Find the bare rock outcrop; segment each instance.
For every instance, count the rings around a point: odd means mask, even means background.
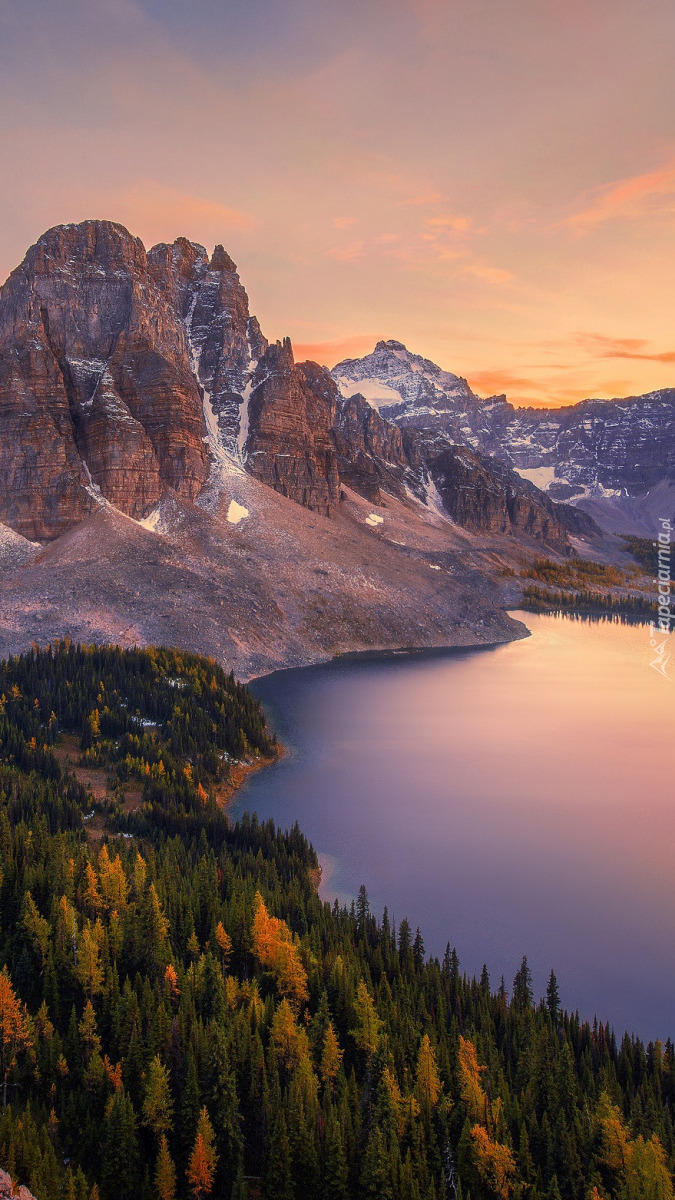
[[[468,528],[485,532],[522,531],[552,546],[565,547],[565,525],[531,485],[502,477],[485,459],[459,452],[444,433],[397,426],[359,394],[342,395],[328,370],[314,363],[295,364],[290,340],[268,345],[251,310],[235,264],[220,244],[210,257],[203,247],[184,238],[148,250],[122,226],[104,220],[49,229],[34,245],[0,291],[0,521],[31,542],[52,540],[106,504],[137,520],[149,514],[166,492],[193,502],[209,482],[207,505],[219,495],[225,476],[243,469],[286,497],[317,513],[330,516],[340,503],[341,483],[377,504],[385,492],[401,500],[429,500],[430,468],[449,516]],[[404,346],[381,342],[389,391],[408,364]],[[424,384],[427,388],[451,385],[439,375]],[[427,377],[418,363],[412,383]],[[453,376],[455,390],[465,386]]]
[[[332,431],[335,418],[337,393],[334,388],[322,389],[323,376],[332,384],[329,374],[313,364],[307,364],[302,368],[295,365],[290,339],[268,347],[257,365],[249,404],[246,449],[247,467],[254,476],[284,495],[317,512],[328,515],[340,500],[340,479]]]
[[[142,516],[168,486],[187,499],[195,498],[209,471],[203,439],[202,398],[189,366],[184,325],[151,276],[144,246],[121,226],[106,221],[56,227],[42,236],[0,291],[0,417],[3,434],[0,444],[0,517],[27,538],[53,538],[107,500],[129,515]]]
[[[35,1200],[34,1196],[24,1185],[20,1185],[15,1188],[8,1173],[0,1168],[0,1200]]]
[[[528,493],[521,481],[516,482],[508,468],[496,474],[481,458],[466,447],[449,446],[430,462],[431,474],[447,512],[460,525],[475,532],[486,532],[494,534],[521,533],[540,541],[562,552],[569,549],[568,532],[559,519],[556,507],[549,500],[545,506]]]

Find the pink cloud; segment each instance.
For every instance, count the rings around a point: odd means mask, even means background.
[[[294,343],[295,356],[297,361],[308,359],[315,361],[327,366],[331,366],[348,357],[357,357],[372,350],[378,339],[377,335],[356,335],[339,340],[308,343]]]
[[[617,396],[626,395],[630,388],[626,380],[606,380],[600,384],[574,386],[563,378],[550,377],[545,379],[522,374],[515,370],[505,368],[500,370],[483,369],[466,373],[471,386],[482,396],[506,394],[510,402],[516,406],[533,407],[570,406],[592,395]]]
[[[455,232],[466,232],[470,231],[472,227],[472,223],[471,219],[466,217],[452,214],[447,214],[429,218],[426,222],[426,226],[433,230]]]
[[[593,190],[589,195],[589,202],[577,212],[561,223],[583,232],[607,221],[621,219],[637,219],[647,214],[665,215],[675,213],[675,163],[671,162],[654,171],[623,179]]]
[[[591,333],[579,333],[576,339],[578,343],[595,355],[602,358],[613,358],[648,361],[667,364],[675,363],[675,351],[655,352],[648,352],[649,342],[643,338],[614,338],[599,334]]]
[[[220,202],[168,187],[153,179],[146,179],[133,184],[123,191],[108,198],[106,207],[111,216],[139,234],[148,244],[158,240],[172,240],[181,233],[209,241],[219,241],[232,230],[249,230],[255,223],[250,215]]]
[[[339,229],[345,229],[353,226],[356,222],[356,218],[352,217],[334,217],[331,223],[334,228]]]

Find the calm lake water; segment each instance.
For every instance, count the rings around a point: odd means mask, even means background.
[[[322,858],[322,897],[350,901],[365,882],[373,911],[420,926],[428,953],[442,955],[447,941],[456,946],[463,971],[474,975],[486,963],[494,986],[503,974],[509,986],[524,953],[531,965],[537,997],[543,993],[550,968],[555,969],[564,1005],[649,1038],[675,1036],[675,683],[652,670],[648,628],[521,614],[533,637],[495,649],[435,656],[351,661],[273,674],[252,685],[289,753],[281,762],[251,778],[235,804],[234,816],[245,808],[288,828],[296,819]]]

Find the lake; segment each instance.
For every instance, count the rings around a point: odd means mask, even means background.
[[[234,817],[245,808],[288,828],[296,819],[319,853],[323,868],[322,897],[350,902],[364,882],[374,912],[421,927],[427,952],[441,956],[448,941],[457,948],[462,970],[473,975],[486,963],[494,987],[503,973],[508,988],[525,953],[533,973],[536,998],[543,993],[550,968],[555,969],[564,1006],[649,1038],[675,1038],[675,683],[649,666],[654,656],[647,627],[518,613],[533,636],[496,648],[433,655],[339,661],[313,668],[277,672],[251,685],[289,754],[277,764],[251,777],[233,805]]]

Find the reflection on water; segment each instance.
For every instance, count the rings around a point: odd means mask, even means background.
[[[237,804],[288,827],[296,820],[326,861],[323,896],[350,900],[364,881],[374,910],[421,926],[428,953],[442,954],[448,940],[457,947],[463,969],[473,975],[486,962],[494,985],[502,973],[509,984],[525,952],[540,993],[553,966],[565,1005],[650,1037],[675,1035],[675,791],[673,787],[675,684],[650,668],[649,629],[612,623],[580,623],[557,617],[521,614],[534,636],[493,650],[433,657],[342,663],[272,675],[254,685],[290,755],[276,766],[252,777]]]

